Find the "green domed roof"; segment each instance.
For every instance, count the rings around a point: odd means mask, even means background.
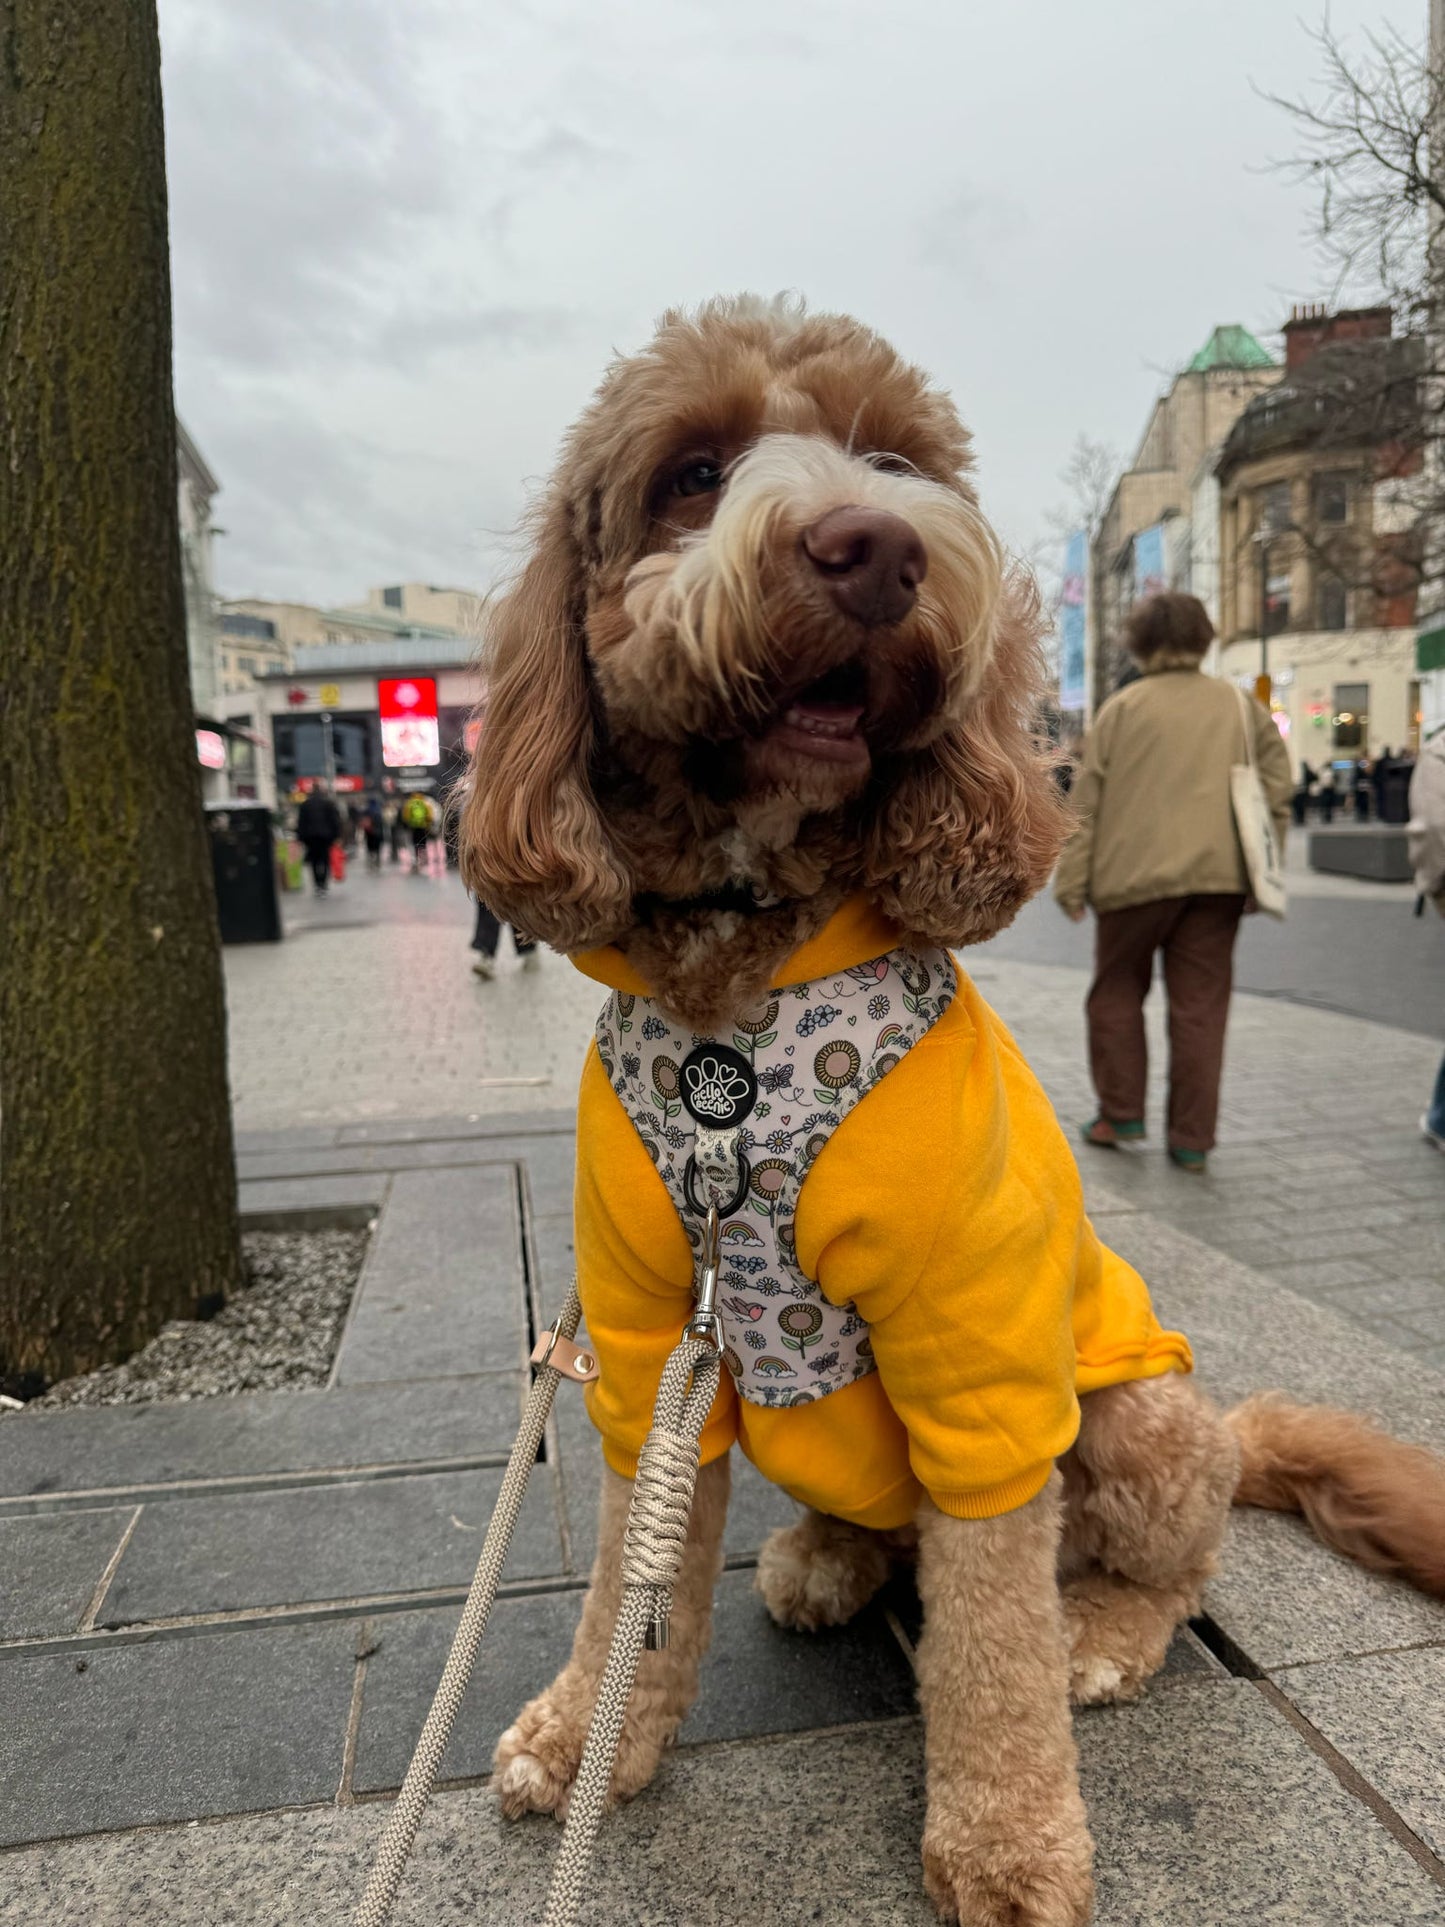
[[[1248,330],[1239,324],[1227,324],[1216,327],[1206,343],[1188,364],[1188,371],[1195,372],[1226,368],[1259,368],[1276,366],[1276,360]]]

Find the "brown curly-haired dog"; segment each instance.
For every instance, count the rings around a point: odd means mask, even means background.
[[[617,944],[667,1012],[702,1034],[766,994],[779,966],[849,899],[866,896],[908,945],[963,945],[992,936],[1046,879],[1067,826],[1033,724],[1039,681],[1037,602],[1027,577],[1007,567],[969,481],[968,438],[947,398],[857,321],[744,298],[667,316],[647,350],[615,365],[571,436],[537,515],[532,559],[491,623],[489,705],[461,826],[466,879],[499,914],[566,951]],[[1200,1599],[1242,1471],[1246,1502],[1305,1510],[1323,1535],[1358,1557],[1440,1589],[1445,1470],[1343,1416],[1255,1402],[1229,1423],[1175,1371],[1086,1393],[1074,1442],[1032,1497],[992,1516],[952,1516],[924,1497],[911,1528],[876,1531],[813,1511],[763,1548],[757,1581],[776,1620],[802,1629],[843,1622],[878,1591],[895,1556],[915,1549],[926,1623],[917,1661],[929,1766],[923,1877],[942,1914],[977,1927],[1074,1927],[1090,1914],[1092,1848],[1076,1778],[1069,1705],[1135,1697]],[[629,1480],[605,1471],[599,1555],[570,1663],[498,1743],[496,1785],[507,1813],[565,1810],[611,1635]],[[708,1634],[729,1484],[726,1456],[704,1465],[667,1650],[644,1654],[613,1781],[618,1798],[645,1786],[691,1703]]]

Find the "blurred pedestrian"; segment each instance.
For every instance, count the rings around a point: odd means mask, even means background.
[[[485,904],[478,899],[474,932],[471,947],[477,954],[472,965],[473,973],[483,980],[491,980],[495,975],[496,954],[503,925]],[[525,936],[514,928],[513,932],[515,949],[524,969],[536,969],[540,963],[536,940]]]
[[[1387,794],[1391,776],[1396,766],[1391,750],[1387,746],[1373,761],[1371,781],[1373,792],[1375,817],[1379,822],[1387,821]]]
[[[403,825],[401,819],[401,805],[395,797],[388,797],[382,807],[383,826],[392,864],[397,866],[401,860],[403,840]]]
[[[1426,899],[1445,917],[1445,722],[1437,726],[1421,747],[1410,781],[1408,840],[1417,891],[1417,913],[1422,913]],[[1437,1149],[1445,1153],[1445,1057],[1441,1060],[1429,1105],[1420,1120],[1421,1135]]]
[[[368,867],[375,871],[381,868],[384,829],[381,806],[375,797],[367,799],[362,813],[361,828],[367,855]]]
[[[1373,779],[1373,767],[1368,756],[1363,753],[1356,763],[1352,776],[1352,784],[1356,823],[1363,824],[1369,821]]]
[[[1082,1133],[1090,1144],[1112,1146],[1144,1137],[1147,1052],[1143,1014],[1157,951],[1163,950],[1170,1047],[1167,1135],[1170,1158],[1185,1171],[1202,1172],[1215,1135],[1234,946],[1249,883],[1231,798],[1231,766],[1250,760],[1256,766],[1280,844],[1288,826],[1292,785],[1287,755],[1268,711],[1227,682],[1204,676],[1199,667],[1215,633],[1203,605],[1194,597],[1169,591],[1139,603],[1129,619],[1125,636],[1140,677],[1108,700],[1096,718],[1075,792],[1081,820],[1057,867],[1054,895],[1076,922],[1091,905],[1097,916],[1095,973],[1087,1004],[1091,1072],[1100,1108]]]
[[[1327,765],[1321,775],[1317,795],[1321,820],[1326,825],[1332,825],[1337,797],[1336,774],[1332,765]]]
[[[413,874],[421,874],[428,862],[430,845],[434,824],[433,810],[430,799],[420,792],[413,792],[402,806],[402,820],[410,836],[413,854]]]
[[[1317,780],[1317,774],[1306,760],[1302,759],[1298,781],[1292,799],[1292,813],[1295,824],[1302,827],[1306,824],[1309,805]]]
[[[297,834],[305,849],[306,860],[311,870],[316,894],[326,894],[329,884],[332,847],[339,841],[342,833],[341,817],[324,781],[318,780],[299,806],[297,821]]]

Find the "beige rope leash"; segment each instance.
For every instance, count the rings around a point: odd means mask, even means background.
[[[582,1314],[575,1279],[560,1317],[532,1355],[538,1366],[463,1612],[436,1694],[385,1832],[356,1919],[356,1927],[383,1927],[390,1915],[401,1877],[434,1786],[452,1729],[471,1674],[550,1409],[559,1378],[595,1376],[595,1367],[587,1354],[578,1354],[571,1342]]]
[[[639,1459],[623,1547],[621,1604],[585,1748],[573,1789],[544,1918],[544,1927],[572,1927],[582,1896],[598,1826],[607,1801],[613,1767],[627,1706],[644,1646],[659,1648],[666,1644],[668,1614],[685,1547],[698,1469],[700,1435],[716,1391],[721,1362],[717,1349],[707,1340],[685,1335],[665,1366],[654,1411],[653,1425]]]
[[[639,1459],[624,1540],[621,1605],[589,1733],[573,1790],[544,1919],[544,1927],[572,1927],[580,1903],[628,1702],[643,1648],[665,1646],[672,1593],[684,1554],[698,1468],[700,1435],[716,1391],[721,1363],[719,1349],[707,1325],[716,1284],[716,1211],[711,1211],[708,1228],[711,1258],[697,1314],[664,1367],[649,1437]],[[539,1366],[454,1641],[426,1722],[384,1834],[356,1920],[356,1927],[385,1927],[468,1683],[559,1377],[595,1377],[595,1362],[570,1344],[581,1315],[575,1280],[563,1311],[532,1357]]]

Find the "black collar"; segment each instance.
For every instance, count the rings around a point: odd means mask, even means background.
[[[651,925],[664,913],[683,918],[712,913],[733,913],[751,916],[779,908],[783,899],[760,894],[754,885],[729,882],[712,891],[681,899],[669,899],[653,894],[643,894],[634,899],[634,914],[640,923]]]

